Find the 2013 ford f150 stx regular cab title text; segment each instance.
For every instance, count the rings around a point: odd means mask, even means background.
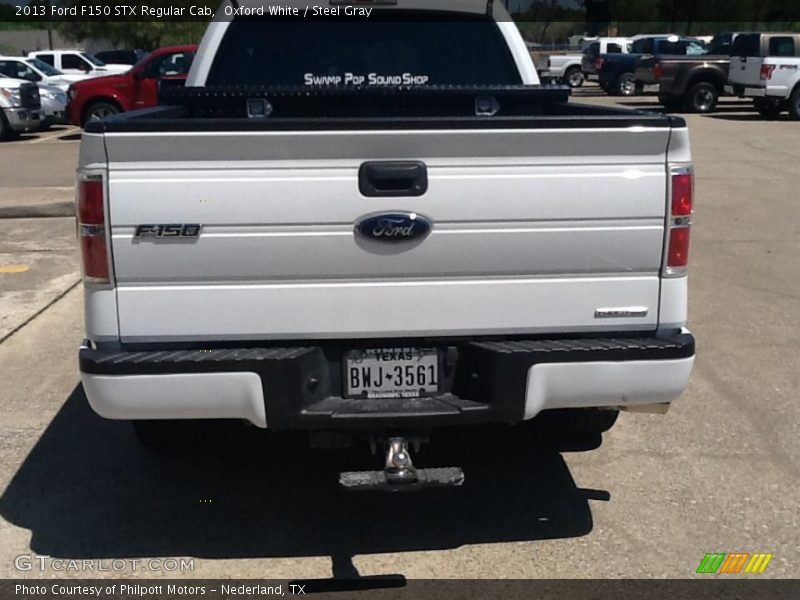
[[[386,470],[341,476],[343,485],[358,487],[460,483],[459,469],[415,469],[407,446],[440,426],[523,422],[551,409],[565,409],[563,423],[585,431],[608,429],[619,408],[663,408],[685,389],[693,363],[694,339],[684,328],[687,315],[687,263],[693,183],[688,134],[683,120],[654,113],[570,104],[566,88],[541,87],[521,36],[499,3],[403,1],[377,6],[371,20],[235,19],[211,23],[198,51],[185,88],[171,89],[165,105],[88,123],[81,145],[78,204],[85,282],[87,339],[79,354],[83,385],[93,409],[108,418],[133,420],[139,438],[150,444],[168,442],[191,421],[239,418],[262,428],[307,430],[320,440],[323,432],[362,436],[386,445]],[[303,86],[308,73],[314,76],[425,76],[428,86]]]

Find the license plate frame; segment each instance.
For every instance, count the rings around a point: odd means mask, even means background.
[[[345,352],[342,359],[342,394],[344,398],[365,399],[395,399],[438,396],[441,392],[443,366],[441,353],[435,348],[415,348],[374,348],[352,349]],[[392,376],[388,381],[398,376],[406,378],[400,386],[395,385],[389,386],[385,385],[387,375]],[[354,386],[350,368],[359,368],[359,385]],[[364,386],[364,367],[371,369],[370,386]],[[420,368],[425,372],[425,383],[418,387]],[[407,367],[412,368],[411,375],[412,385],[405,384],[409,375]],[[374,384],[381,378],[380,387]],[[429,381],[432,373],[435,381]],[[383,373],[378,368],[383,366]]]

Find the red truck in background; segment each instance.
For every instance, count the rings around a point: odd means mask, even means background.
[[[122,74],[89,79],[77,82],[69,88],[68,118],[73,125],[84,126],[92,117],[103,118],[117,113],[156,106],[158,102],[159,84],[165,80],[186,80],[198,45],[183,45],[161,48],[153,52],[140,61],[130,70]]]

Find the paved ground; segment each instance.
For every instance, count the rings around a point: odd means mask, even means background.
[[[2,188],[32,188],[36,189],[49,188],[65,189],[73,185],[80,138],[80,129],[74,126],[58,125],[45,132],[38,132],[23,134],[17,140],[0,143],[0,155],[4,167]]]
[[[800,123],[762,121],[732,101],[714,116],[689,116],[698,177],[691,277],[691,326],[697,336],[699,353],[689,391],[666,417],[625,414],[596,451],[561,451],[496,429],[470,449],[465,435],[444,439],[420,456],[420,462],[439,464],[461,459],[470,482],[461,490],[410,496],[348,495],[335,490],[336,467],[357,467],[364,457],[352,454],[316,455],[291,436],[264,440],[255,435],[228,441],[222,454],[160,460],[138,448],[126,424],[99,420],[87,407],[76,376],[75,350],[81,338],[81,293],[75,288],[0,345],[0,491],[0,578],[19,576],[13,558],[26,553],[72,558],[195,557],[195,577],[326,578],[335,575],[401,574],[407,577],[690,577],[706,552],[774,552],[766,577],[800,577],[800,402],[800,209],[796,198],[800,184]],[[3,223],[2,261],[31,265],[27,273],[0,273],[0,300],[5,314],[23,276],[42,283],[75,270],[69,263],[34,259],[29,246],[30,239],[57,240],[67,234],[62,219]],[[36,163],[50,186],[65,184],[55,173],[64,158],[56,141],[21,147],[23,152],[43,152],[49,162]],[[25,186],[44,185],[38,176],[18,174]],[[578,95],[590,102],[609,102],[590,91]],[[649,100],[629,99],[625,105],[651,105]]]
[[[80,279],[80,267],[77,259],[75,218],[13,219],[0,219],[0,302],[2,306],[0,313],[0,342],[78,283]]]
[[[21,135],[17,141],[0,143],[0,163],[2,170],[0,181],[0,218],[24,216],[59,216],[69,214],[74,195],[75,170],[77,163],[80,135],[80,129],[72,126],[56,126],[46,132]]]
[[[64,216],[74,214],[74,182],[78,156],[80,129],[70,126],[56,126],[46,132],[21,135],[18,140],[0,143],[0,163],[2,170],[0,181],[0,299],[2,303],[0,314],[0,343],[9,335],[72,288],[80,280],[80,267],[76,261],[75,220]],[[40,215],[53,218],[39,219]]]

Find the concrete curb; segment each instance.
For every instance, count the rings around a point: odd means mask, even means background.
[[[56,200],[45,202],[10,204],[0,203],[0,219],[5,218],[9,219],[16,218],[41,218],[64,217],[71,217],[75,216],[75,208],[73,200]]]
[[[57,187],[0,187],[0,219],[51,217],[71,217],[75,215],[74,200],[74,186],[59,186]]]

